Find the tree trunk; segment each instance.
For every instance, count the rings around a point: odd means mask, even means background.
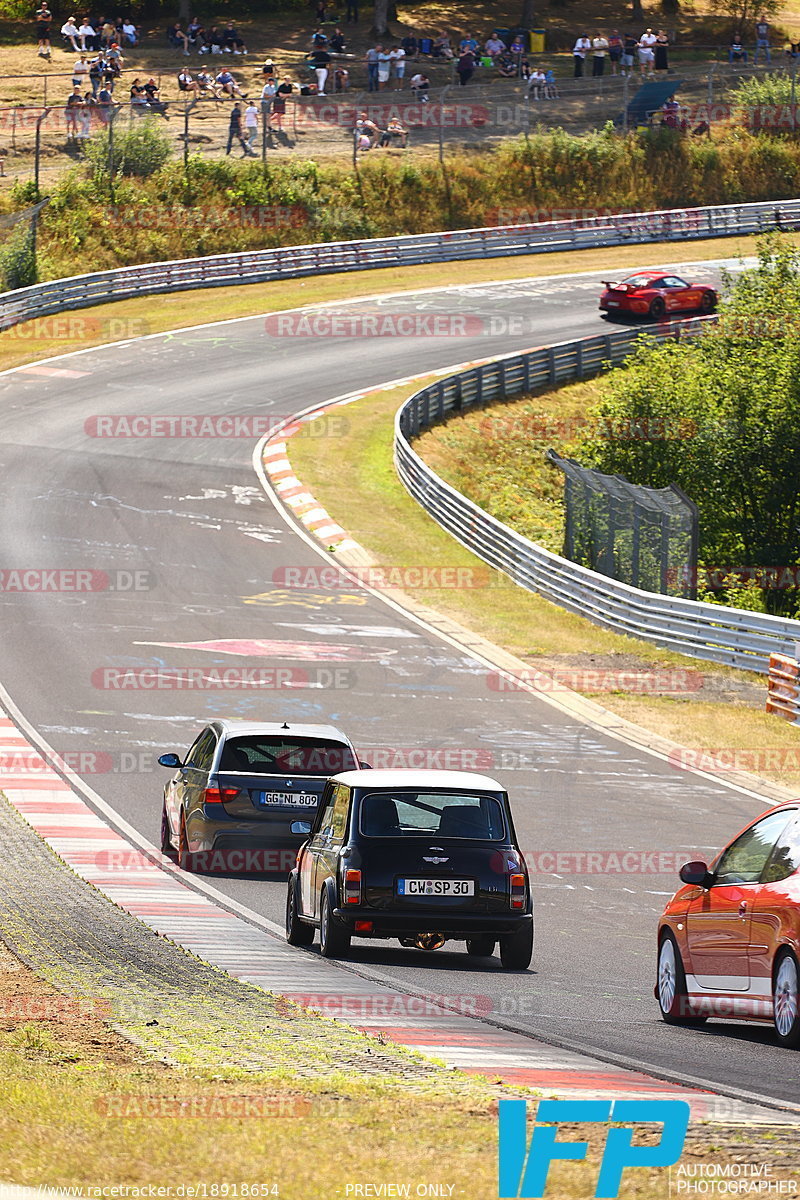
[[[526,29],[530,29],[534,20],[534,0],[522,0],[522,5],[519,22],[520,26]]]
[[[179,0],[179,18],[184,25],[190,20],[193,14],[192,10],[190,8],[190,0]]]
[[[382,37],[388,34],[389,0],[375,0],[374,11],[373,24],[371,32],[377,37]]]

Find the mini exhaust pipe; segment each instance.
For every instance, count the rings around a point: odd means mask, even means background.
[[[438,933],[422,933],[413,938],[406,938],[400,939],[400,944],[405,947],[411,947],[429,951],[434,951],[442,947],[446,943],[446,938],[442,935]]]

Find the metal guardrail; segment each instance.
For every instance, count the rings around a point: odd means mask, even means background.
[[[770,653],[795,654],[795,643],[800,642],[800,622],[641,590],[609,578],[544,549],[497,520],[436,475],[412,449],[409,441],[434,423],[471,407],[601,373],[606,364],[619,365],[628,355],[641,335],[662,341],[699,332],[703,318],[646,334],[631,329],[503,357],[436,381],[409,398],[396,414],[394,442],[395,467],[406,489],[440,525],[485,562],[508,575],[516,583],[605,628],[651,642],[689,656],[768,674]]]
[[[775,228],[800,229],[800,200],[613,215],[574,220],[355,241],[322,243],[142,265],[59,279],[0,295],[0,330],[39,316],[121,299],[206,287],[231,286],[307,276],[428,263],[480,259],[661,241],[678,241],[762,232]]]

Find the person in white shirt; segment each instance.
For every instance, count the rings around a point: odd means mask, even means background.
[[[73,86],[80,86],[82,89],[89,75],[90,67],[85,55],[81,55],[79,60],[73,65],[72,80]]]
[[[254,102],[252,100],[245,109],[244,120],[246,142],[249,152],[254,153],[253,148],[258,132],[259,120],[259,111]]]
[[[538,100],[545,94],[546,78],[545,74],[538,67],[533,67],[528,79],[528,89],[527,93],[530,98]]]
[[[642,77],[647,73],[652,75],[654,71],[654,67],[655,53],[653,48],[657,40],[657,35],[653,33],[652,29],[648,28],[641,36],[638,43],[638,54]]]
[[[88,20],[84,18],[79,28],[78,33],[81,50],[93,50],[95,47],[94,40],[96,35],[93,27],[89,24]],[[87,38],[89,43],[87,47]]]
[[[78,44],[79,30],[74,17],[70,17],[61,28],[61,32],[65,39],[70,43],[73,50],[78,53],[81,48]]]
[[[430,83],[429,79],[425,74],[420,72],[415,74],[410,81],[411,90],[414,95],[415,99],[421,103],[425,103],[429,102],[428,92],[430,87]]]
[[[390,52],[389,56],[390,58],[394,75],[397,79],[399,88],[402,89],[404,85],[404,80],[406,60],[406,54],[404,49],[399,46],[395,46]]]
[[[498,36],[497,31],[494,31],[491,37],[484,43],[484,49],[487,55],[494,59],[504,53],[506,48],[504,43]]]
[[[601,34],[597,34],[592,41],[592,74],[595,78],[604,74],[606,56],[608,52],[609,46],[608,40]]]
[[[591,43],[589,39],[586,35],[582,35],[577,39],[573,49],[574,69],[574,77],[579,78],[583,76],[585,60],[587,54],[591,49]]]
[[[124,38],[128,45],[134,46],[137,45],[138,39],[137,29],[136,28],[129,19],[124,21],[122,28],[122,33]]]
[[[378,80],[379,90],[384,90],[389,82],[391,59],[389,53],[382,49],[378,52]]]

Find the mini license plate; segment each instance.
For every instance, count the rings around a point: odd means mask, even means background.
[[[308,807],[317,805],[318,799],[317,795],[306,793],[297,793],[271,792],[261,791],[259,795],[259,804],[263,806],[275,806]]]
[[[474,896],[474,880],[401,878],[397,883],[398,895],[409,896]]]

